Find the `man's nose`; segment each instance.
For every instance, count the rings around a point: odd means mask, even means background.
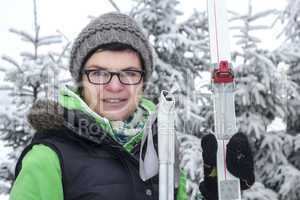
[[[124,84],[121,83],[117,75],[113,75],[112,79],[111,80],[108,84],[107,83],[105,88],[110,91],[115,92],[116,92],[120,91],[124,89]]]

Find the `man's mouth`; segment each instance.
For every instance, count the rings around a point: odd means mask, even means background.
[[[128,99],[126,98],[106,98],[102,100],[103,104],[103,109],[107,111],[113,111],[122,109],[126,108],[127,102],[128,104]]]
[[[126,101],[128,99],[124,98],[107,98],[103,99],[103,101],[104,103],[115,104],[121,103]]]

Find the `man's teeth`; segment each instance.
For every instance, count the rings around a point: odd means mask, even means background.
[[[103,101],[110,103],[118,103],[124,100],[120,99],[106,99]]]

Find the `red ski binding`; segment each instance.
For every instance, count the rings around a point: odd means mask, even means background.
[[[232,70],[229,66],[229,65],[228,61],[224,60],[226,61],[220,61],[219,66],[219,68],[215,69],[214,69],[212,77],[214,83],[220,83],[218,84],[225,83],[230,83],[234,81],[234,75]]]

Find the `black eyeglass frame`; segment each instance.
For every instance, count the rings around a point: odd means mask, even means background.
[[[141,70],[135,70],[131,69],[123,70],[117,72],[107,71],[109,70],[97,69],[84,69],[83,71],[86,75],[88,79],[88,80],[91,84],[98,85],[105,85],[110,83],[113,77],[114,76],[116,75],[117,76],[120,83],[124,85],[137,85],[141,82],[144,77],[145,73],[145,71]],[[140,73],[141,76],[139,81],[135,83],[131,84],[122,82],[120,78],[120,76],[122,72],[136,72]],[[110,77],[107,82],[103,83],[96,83],[91,81],[90,77],[90,73],[94,72],[96,71],[104,71],[109,73],[110,75]]]

